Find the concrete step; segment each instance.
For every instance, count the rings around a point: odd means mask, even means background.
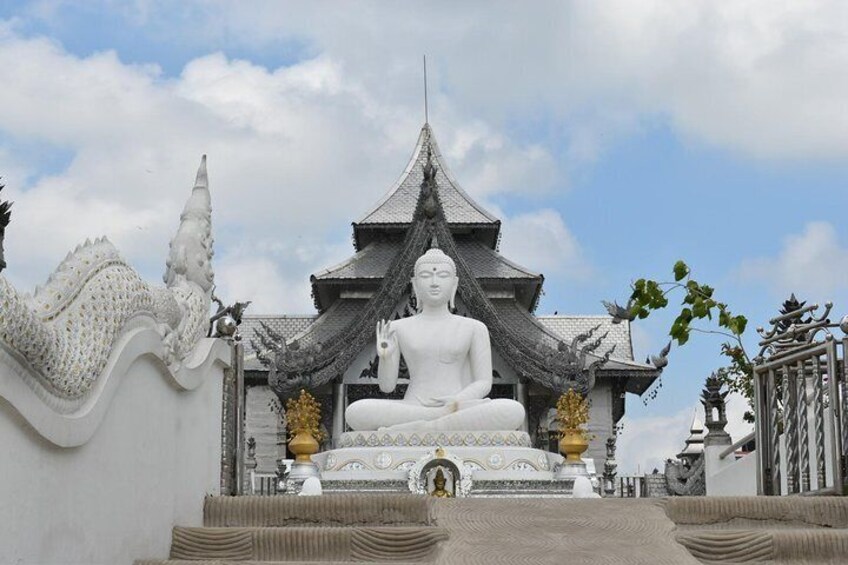
[[[294,526],[285,528],[271,527],[250,528],[240,527],[221,528],[213,527],[196,528],[175,527],[173,531],[170,558],[176,560],[217,560],[243,562],[248,561],[314,562],[433,561],[438,554],[439,544],[449,538],[447,529],[431,526],[329,527],[311,527]]]
[[[848,498],[837,497],[684,497],[667,499],[664,506],[667,516],[681,529],[693,528],[732,529],[741,530],[761,528],[765,529],[806,528],[848,528]]]
[[[848,530],[812,529],[790,529],[714,530],[692,530],[679,532],[676,538],[694,557],[705,563],[778,563],[783,564],[798,563],[821,564],[827,563],[842,564],[848,562]]]
[[[326,561],[239,561],[217,560],[179,560],[168,559],[164,560],[138,560],[134,561],[134,565],[349,565],[351,561],[336,561],[332,562]],[[377,561],[372,563],[382,565],[421,565],[420,561],[407,562],[387,561]]]
[[[431,497],[419,495],[390,493],[384,494],[329,493],[322,496],[303,497],[282,495],[272,496],[207,497],[204,502],[204,525],[208,527],[227,527],[231,526],[252,527],[313,526],[364,526],[409,525],[428,526],[434,524]]]
[[[668,499],[665,504],[666,515],[677,525],[676,540],[702,563],[765,563],[786,565],[805,563],[811,564],[848,563],[848,499],[835,497],[683,497]]]

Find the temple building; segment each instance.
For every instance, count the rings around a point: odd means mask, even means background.
[[[245,374],[247,389],[245,437],[255,439],[258,471],[273,472],[276,458],[285,456],[284,415],[279,398],[285,398],[306,387],[322,402],[323,425],[329,435],[323,448],[330,449],[345,430],[344,409],[350,402],[367,397],[400,398],[405,389],[402,383],[392,395],[382,395],[376,381],[375,325],[379,319],[395,319],[414,314],[415,306],[410,283],[414,261],[428,248],[436,245],[455,260],[460,281],[454,312],[485,322],[491,335],[494,383],[490,397],[515,399],[525,405],[527,416],[522,429],[529,433],[533,447],[557,452],[554,404],[561,393],[572,387],[588,395],[591,403],[589,430],[593,438],[586,456],[603,463],[607,438],[615,437],[615,427],[625,413],[625,393],[641,395],[661,373],[657,367],[634,360],[629,322],[616,323],[607,315],[535,315],[545,276],[519,264],[521,257],[507,258],[499,253],[501,221],[473,200],[460,186],[447,167],[429,124],[423,125],[410,160],[399,179],[377,204],[353,223],[354,254],[345,261],[310,276],[316,315],[246,315],[241,330],[246,345]]]

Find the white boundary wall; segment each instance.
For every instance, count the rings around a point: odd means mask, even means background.
[[[201,526],[204,495],[218,493],[220,482],[222,385],[225,365],[229,363],[229,349],[220,339],[207,345],[203,376],[192,391],[179,386],[165,365],[154,355],[139,356],[122,375],[111,374],[119,383],[99,425],[87,442],[76,447],[58,447],[37,433],[6,400],[0,399],[0,564],[130,564],[136,558],[167,558],[173,525]],[[0,363],[0,381],[16,378],[5,364]]]

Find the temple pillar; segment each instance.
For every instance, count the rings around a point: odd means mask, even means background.
[[[332,440],[334,446],[345,430],[344,412],[346,407],[346,388],[341,377],[333,383],[333,411]]]
[[[528,387],[526,383],[520,379],[519,379],[515,386],[516,400],[524,407],[525,413],[525,417],[519,431],[528,432],[529,430],[529,425],[528,423],[529,419],[528,406],[529,402],[528,393]]]

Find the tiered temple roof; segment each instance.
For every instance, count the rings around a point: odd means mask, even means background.
[[[490,248],[496,248],[501,222],[472,199],[460,186],[446,166],[429,124],[424,124],[409,162],[398,180],[376,206],[364,215],[360,221],[354,223],[354,244],[357,250],[363,249],[369,242],[389,232],[403,231],[412,224],[423,178],[423,169],[429,153],[437,168],[435,180],[439,188],[439,194],[445,219],[455,233],[471,233]]]
[[[270,327],[283,344],[284,353],[271,362],[270,382],[283,396],[302,387],[312,388],[341,376],[362,348],[370,345],[377,320],[391,318],[398,304],[409,294],[409,282],[414,262],[433,243],[455,259],[460,280],[458,295],[463,314],[481,320],[489,327],[493,347],[521,379],[558,391],[573,387],[586,391],[592,387],[596,378],[614,378],[620,389],[641,394],[660,373],[656,367],[634,361],[628,323],[614,324],[609,316],[533,316],[545,277],[502,256],[496,251],[501,222],[465,193],[447,169],[429,125],[425,123],[407,168],[386,196],[353,227],[356,253],[346,261],[312,275],[311,280],[318,316],[246,317],[242,330],[249,344],[255,332],[266,332]],[[247,369],[260,366],[249,355]]]

